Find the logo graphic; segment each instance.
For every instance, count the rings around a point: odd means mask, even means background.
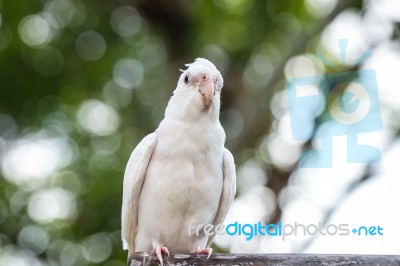
[[[308,168],[327,168],[332,167],[332,137],[347,135],[347,163],[376,163],[380,161],[381,153],[376,147],[358,144],[357,135],[361,133],[372,132],[382,129],[378,91],[375,71],[371,69],[363,69],[358,71],[338,72],[323,75],[288,79],[286,85],[293,138],[298,141],[307,141],[314,134],[314,138],[318,139],[320,144],[319,149],[311,150],[304,152],[298,166]],[[339,46],[342,63],[345,63],[347,43],[347,39],[339,39]],[[315,133],[314,132],[314,122],[324,110],[323,122]],[[373,54],[369,49],[360,57],[354,65],[358,65]],[[318,55],[319,59],[327,64],[332,65],[324,56]]]

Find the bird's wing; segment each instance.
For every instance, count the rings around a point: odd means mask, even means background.
[[[123,185],[123,194],[121,218],[122,224],[121,234],[123,243],[123,247],[126,251],[129,247],[129,251],[134,251],[135,247],[135,240],[137,232],[138,218],[138,203],[145,177],[145,174],[153,152],[157,142],[157,136],[155,132],[145,137],[134,150],[131,155],[125,170]]]
[[[223,188],[219,206],[216,216],[213,223],[214,227],[223,222],[226,216],[232,202],[236,193],[236,175],[234,159],[230,151],[226,149],[224,150],[223,167]],[[216,234],[212,234],[208,239],[206,247],[210,246]]]

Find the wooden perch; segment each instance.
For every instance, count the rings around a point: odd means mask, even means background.
[[[170,257],[163,255],[164,265],[238,265],[322,265],[380,265],[384,266],[395,265],[400,265],[400,256],[396,255],[340,255],[318,254],[213,254],[207,261],[207,255],[203,254],[171,254]],[[128,259],[128,266],[136,266],[141,265],[145,266],[150,265],[160,265],[155,254],[148,252],[132,253]]]

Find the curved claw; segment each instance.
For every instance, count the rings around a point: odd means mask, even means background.
[[[162,252],[163,253],[164,253],[168,255],[168,257],[170,256],[168,248],[163,246],[157,245],[157,246],[153,248],[152,252],[155,252],[157,257],[159,261],[161,266],[163,266]]]
[[[210,248],[201,249],[199,246],[195,253],[200,254],[208,254],[207,258],[208,260],[211,255],[212,255],[213,249],[209,247]]]

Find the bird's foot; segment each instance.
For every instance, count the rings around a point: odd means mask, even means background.
[[[168,248],[160,245],[158,245],[153,248],[152,252],[156,253],[156,255],[159,261],[161,266],[163,265],[162,253],[164,253],[168,255],[169,256],[170,256]]]
[[[213,250],[212,248],[208,248],[202,249],[199,247],[198,248],[195,252],[195,253],[200,254],[208,254],[207,259],[209,259],[209,258],[212,254]]]

